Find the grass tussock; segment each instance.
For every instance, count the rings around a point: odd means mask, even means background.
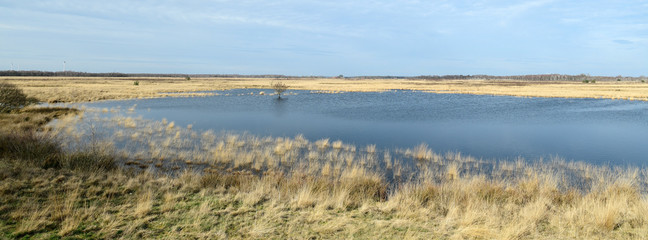
[[[369,146],[357,151],[354,146],[327,139],[311,142],[301,136],[293,138],[267,138],[229,133],[197,132],[188,128],[134,118],[94,119],[91,109],[85,115],[57,120],[47,132],[3,134],[0,140],[0,238],[124,238],[128,239],[151,238],[182,239],[192,238],[429,238],[477,239],[643,239],[648,233],[648,206],[645,169],[597,166],[554,159],[547,161],[484,161],[456,153],[436,154],[424,144],[412,148],[388,151]],[[132,121],[136,127],[126,127],[125,121]],[[53,166],[43,164],[55,158]],[[82,119],[91,119],[93,124],[88,124]]]

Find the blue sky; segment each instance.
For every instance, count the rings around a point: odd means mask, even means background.
[[[459,74],[480,74],[505,75],[546,73],[639,76],[648,74],[648,0],[622,1],[559,1],[543,0],[521,1],[427,1],[405,0],[383,1],[376,0],[336,1],[285,0],[271,1],[226,0],[204,1],[145,0],[141,1],[123,0],[100,1],[88,0],[0,0],[0,70],[9,69],[61,71],[65,60],[67,70],[93,72],[162,73],[265,74],[345,76],[370,75],[394,75],[403,76]]]

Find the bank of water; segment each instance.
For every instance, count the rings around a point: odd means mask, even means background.
[[[290,91],[278,101],[269,89],[236,89],[216,92],[216,96],[198,97],[181,97],[97,102],[84,104],[88,107],[103,109],[121,109],[120,114],[135,105],[132,115],[141,116],[146,119],[173,121],[177,126],[191,125],[194,130],[204,130],[245,132],[259,136],[292,137],[302,133],[306,139],[313,141],[320,139],[338,140],[361,147],[374,144],[380,149],[410,148],[424,142],[435,152],[457,152],[485,159],[535,159],[559,156],[568,160],[583,161],[596,164],[631,165],[643,166],[648,160],[648,102],[601,99],[525,98],[516,97],[454,94],[438,94],[415,91],[324,93],[308,91]]]

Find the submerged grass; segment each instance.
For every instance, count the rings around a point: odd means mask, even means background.
[[[178,239],[197,238],[301,238],[528,239],[642,239],[648,235],[648,200],[646,196],[646,169],[597,166],[557,159],[546,161],[494,161],[478,159],[456,153],[438,154],[422,144],[411,149],[381,150],[372,145],[358,148],[340,141],[321,140],[310,142],[302,136],[291,138],[275,138],[227,133],[199,132],[165,122],[156,122],[125,116],[108,119],[99,118],[100,110],[89,109],[79,115],[58,120],[40,132],[4,132],[0,141],[0,238],[123,238],[127,239],[152,238]],[[54,166],[47,165],[48,159],[56,159]]]

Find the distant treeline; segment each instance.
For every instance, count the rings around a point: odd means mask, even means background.
[[[57,72],[39,71],[32,70],[28,71],[21,71],[10,70],[6,71],[0,71],[0,76],[64,76],[87,77],[128,77],[130,74],[118,73],[94,73],[80,72],[64,71],[66,72],[61,71]]]
[[[517,80],[540,81],[583,81],[587,80],[604,81],[615,81],[620,80],[624,81],[633,80],[641,80],[648,79],[644,76],[638,77],[612,76],[592,76],[588,74],[573,75],[557,74],[534,74],[532,75],[516,75],[504,76],[482,75],[427,75],[411,77],[385,76],[369,76],[355,77],[362,79],[414,79],[437,80],[464,80],[475,79],[498,80]]]
[[[592,76],[588,74],[571,75],[559,74],[535,74],[531,75],[518,75],[504,76],[482,75],[437,75],[407,76],[363,76],[345,77],[355,79],[412,79],[441,80],[443,79],[452,80],[484,79],[489,80],[518,80],[541,81],[583,81],[587,80],[604,81],[611,81],[646,80],[648,78],[644,76],[638,77],[612,76]],[[48,72],[50,71],[19,71],[9,70],[7,71],[0,71],[0,76],[50,76],[89,77],[206,77],[241,78],[278,78],[287,79],[296,78],[315,77],[319,78],[325,76],[292,76],[268,74],[264,75],[217,74],[163,74],[141,73],[119,73],[115,72],[109,73],[95,73],[68,71]],[[339,75],[334,78],[346,78],[342,75]]]
[[[273,75],[250,75],[228,74],[170,74],[140,73],[120,73],[116,72],[106,73],[94,73],[70,71],[59,71],[55,72],[30,70],[31,71],[21,71],[9,70],[7,71],[0,71],[0,76],[57,76],[62,77],[66,76],[73,77],[188,77],[220,77],[243,78],[247,77],[260,78],[300,78],[295,76]]]

